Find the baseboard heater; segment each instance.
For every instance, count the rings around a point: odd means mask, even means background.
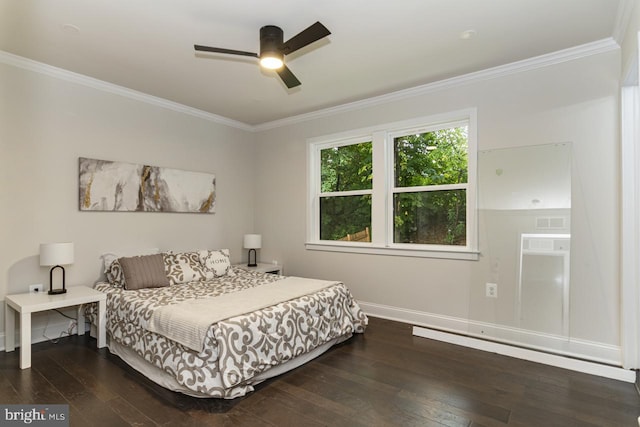
[[[529,349],[471,337],[418,326],[413,326],[413,335],[489,352],[553,366],[584,373],[631,383],[636,382],[636,372],[619,367],[597,363]]]

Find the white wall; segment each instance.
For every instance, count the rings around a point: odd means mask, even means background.
[[[638,32],[640,29],[640,0],[628,0],[631,8],[627,17],[628,21],[625,33],[621,35],[622,40],[620,41],[621,47],[623,72],[621,77],[625,78],[627,73],[633,62],[637,61],[638,45]]]
[[[262,260],[282,260],[288,274],[343,280],[361,302],[390,307],[397,317],[419,315],[471,320],[485,302],[477,280],[479,262],[323,252],[305,250],[306,139],[368,126],[473,107],[478,108],[478,138],[479,150],[564,142],[573,143],[572,198],[571,337],[614,346],[619,345],[619,187],[619,139],[618,122],[620,52],[614,51],[534,70],[467,84],[389,103],[337,114],[262,132],[259,149],[256,231],[263,233]]]
[[[75,263],[66,268],[67,285],[92,285],[101,275],[99,254],[110,251],[132,251],[149,248],[171,249],[230,248],[234,262],[242,259],[242,234],[253,231],[253,191],[254,134],[146,103],[0,63],[0,242],[0,300],[6,294],[26,291],[31,283],[48,283],[48,269],[39,267],[39,243],[69,241],[75,242]],[[83,157],[140,163],[186,170],[215,173],[217,182],[216,214],[80,212],[78,206],[78,157]]]

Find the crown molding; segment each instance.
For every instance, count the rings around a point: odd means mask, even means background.
[[[139,101],[196,117],[213,122],[247,131],[254,131],[253,126],[221,116],[210,113],[175,102],[97,79],[39,62],[0,50],[0,63],[2,63],[70,82]]]
[[[619,49],[619,44],[611,37],[605,39],[503,65],[386,94],[277,120],[255,125],[251,125],[127,88],[32,60],[0,50],[0,62],[67,81],[129,98],[224,125],[250,132],[259,132],[296,124],[312,120],[410,98],[442,90],[541,68]],[[632,0],[623,0],[627,9]]]
[[[612,37],[601,40],[511,63],[438,81],[415,87],[397,91],[382,95],[311,112],[265,123],[254,126],[254,131],[262,131],[291,125],[311,120],[388,103],[464,85],[533,70],[619,49],[618,45]]]

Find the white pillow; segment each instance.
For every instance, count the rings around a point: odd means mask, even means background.
[[[230,256],[230,251],[227,249],[221,249],[219,250],[202,250],[198,252],[200,262],[204,268],[207,279],[212,279],[216,277],[229,276],[236,276],[231,267]]]

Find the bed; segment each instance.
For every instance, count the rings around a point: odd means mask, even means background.
[[[256,384],[299,366],[318,356],[334,345],[348,339],[355,333],[364,333],[368,319],[343,283],[246,271],[230,264],[228,250],[204,251],[167,253],[105,259],[107,281],[96,284],[95,288],[107,294],[106,326],[109,350],[135,369],[163,387],[192,396],[232,399],[253,391]],[[88,315],[96,317],[91,308]]]

